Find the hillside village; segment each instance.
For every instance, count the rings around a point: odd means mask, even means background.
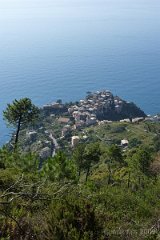
[[[76,124],[78,124],[84,126],[84,125],[88,126],[96,123],[97,120],[108,120],[112,121],[121,120],[125,118],[129,118],[131,119],[137,117],[146,117],[146,114],[133,103],[127,102],[123,100],[117,96],[113,96],[113,95],[110,91],[106,90],[102,91],[93,92],[89,92],[84,100],[81,100],[75,104],[71,104],[69,107],[65,104],[59,103],[59,102],[51,104],[45,105],[43,107],[43,111],[47,114],[65,114],[66,112],[75,119]]]
[[[103,90],[105,91],[88,92],[86,98],[75,103],[63,104],[61,100],[59,100],[55,103],[44,105],[41,110],[41,119],[39,124],[33,128],[25,129],[22,131],[23,145],[24,151],[26,145],[28,151],[28,145],[34,151],[39,153],[39,156],[43,159],[49,156],[53,156],[57,150],[57,149],[66,147],[69,148],[75,147],[77,143],[82,142],[89,141],[89,135],[87,131],[90,127],[95,126],[99,126],[102,128],[108,124],[112,125],[113,121],[122,125],[125,123],[132,124],[138,124],[141,122],[160,122],[160,116],[146,116],[146,114],[133,103],[127,102],[118,97],[113,95],[109,90]],[[119,144],[124,148],[128,147],[129,143],[128,139],[122,138]]]

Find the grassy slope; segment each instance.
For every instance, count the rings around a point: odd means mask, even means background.
[[[153,144],[153,140],[154,138],[160,130],[160,123],[154,123],[156,124],[142,122],[138,124],[126,123],[115,122],[111,123],[98,126],[91,127],[85,130],[91,139],[99,139],[102,141],[107,143],[112,142],[120,143],[120,140],[125,139],[129,140],[130,141],[135,138],[140,141],[144,144],[151,145]]]

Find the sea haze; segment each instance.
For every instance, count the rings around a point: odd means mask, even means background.
[[[83,98],[87,90],[94,90],[109,89],[114,93],[129,101],[133,101],[147,113],[155,114],[160,112],[160,99],[159,95],[160,83],[160,0],[154,0],[55,0],[0,0],[0,114],[0,144],[4,143],[8,139],[10,132],[6,129],[5,124],[2,119],[2,112],[5,108],[7,103],[11,102],[14,98],[30,97],[34,103],[40,106],[60,98],[64,101],[77,100]]]

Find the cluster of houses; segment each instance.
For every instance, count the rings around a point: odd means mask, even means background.
[[[63,138],[71,134],[72,130],[79,130],[87,126],[96,125],[94,124],[102,125],[106,123],[111,123],[112,121],[103,119],[99,120],[99,115],[104,111],[113,107],[116,112],[122,111],[121,110],[122,106],[124,102],[124,101],[117,96],[114,97],[112,93],[107,90],[103,90],[105,91],[99,91],[92,93],[90,92],[84,100],[80,100],[77,104],[71,106],[67,109],[70,117],[69,117],[63,116],[59,117],[58,122],[64,124],[63,128],[62,129],[62,138]],[[148,121],[159,121],[160,119],[158,116],[156,117],[147,116],[146,118],[142,117],[138,117],[130,119],[129,118],[120,120],[120,122],[134,123],[138,123],[145,120]],[[70,116],[71,118],[72,116],[72,123],[74,119],[74,124],[75,125],[71,124]],[[55,105],[53,106],[52,104],[52,109]],[[55,106],[58,107],[58,104]]]
[[[97,124],[101,125],[106,123],[110,123],[113,121],[109,120],[104,120],[103,117],[105,112],[105,116],[107,116],[107,111],[114,110],[117,114],[121,111],[124,101],[117,96],[113,96],[113,95],[110,91],[106,90],[102,91],[98,91],[93,93],[90,92],[84,100],[81,100],[76,104],[68,108],[68,112],[70,116],[74,119],[74,125],[73,129],[75,130],[79,130],[83,128],[84,127],[93,125]],[[62,130],[62,137],[65,137],[71,130],[70,119],[66,117],[60,117],[59,120],[60,123],[64,123],[65,125]],[[120,120],[120,122],[129,122],[136,123],[140,122],[144,120],[144,117],[136,117],[138,118],[126,119]]]
[[[69,115],[70,113],[75,120],[75,127],[76,129],[80,129],[81,127],[93,125],[97,123],[98,121],[98,116],[102,114],[104,110],[111,108],[113,104],[117,111],[121,109],[121,106],[123,102],[117,97],[113,97],[112,93],[109,91],[105,90],[100,92],[98,91],[94,93],[89,93],[86,98],[87,99],[81,100],[80,100],[78,105],[74,105],[68,109]]]

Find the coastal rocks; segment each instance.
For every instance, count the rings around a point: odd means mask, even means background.
[[[132,119],[138,117],[146,118],[146,114],[139,108],[133,103],[129,103],[124,101],[122,101],[120,105],[117,105],[113,104],[111,108],[111,106],[108,107],[104,106],[102,112],[97,112],[97,116],[98,120],[102,120],[104,119],[106,120],[119,121],[123,119]]]

